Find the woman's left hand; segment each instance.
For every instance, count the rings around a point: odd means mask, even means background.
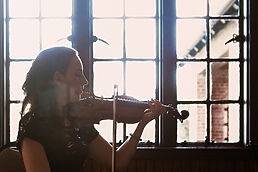
[[[149,109],[146,109],[144,113],[145,113],[142,119],[142,122],[146,124],[152,120],[157,118],[158,117],[162,114],[166,112],[166,109],[158,100],[154,99],[150,99],[152,100],[148,101],[149,107]]]

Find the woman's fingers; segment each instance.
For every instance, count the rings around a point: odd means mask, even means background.
[[[152,106],[152,110],[153,108],[156,112],[160,113],[164,113],[166,110],[166,109],[159,101],[155,99],[150,99],[152,100],[148,102],[150,106],[151,108]]]
[[[146,112],[150,112],[152,113],[154,118],[158,117],[159,115],[165,112],[166,112],[166,108],[157,100],[155,99],[150,99],[152,100],[148,101],[149,107],[148,111],[147,109]]]

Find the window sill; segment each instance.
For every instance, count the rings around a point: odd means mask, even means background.
[[[197,147],[191,146],[193,147],[137,147],[137,150],[135,158],[138,159],[204,159],[208,160],[217,159],[252,159],[257,158],[257,152],[258,148],[254,149],[250,147],[225,147],[211,146],[207,147],[201,146],[195,146]]]

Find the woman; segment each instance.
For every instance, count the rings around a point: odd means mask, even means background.
[[[23,85],[25,96],[21,112],[22,116],[19,126],[18,143],[18,147],[22,154],[26,170],[27,172],[54,171],[80,171],[86,158],[91,158],[111,168],[112,147],[98,132],[94,127],[92,123],[87,123],[87,117],[91,118],[91,114],[85,112],[84,119],[85,123],[72,120],[67,113],[64,113],[63,109],[65,105],[79,100],[83,90],[83,86],[88,83],[83,73],[82,63],[76,50],[66,47],[53,47],[43,51],[37,56],[28,73],[25,81]],[[152,100],[147,102],[149,103],[149,109],[142,113],[142,117],[132,136],[125,141],[117,150],[116,157],[116,168],[120,169],[125,168],[136,151],[136,147],[146,124],[161,114],[165,112],[165,108],[156,100]]]

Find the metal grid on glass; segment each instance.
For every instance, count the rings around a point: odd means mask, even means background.
[[[158,98],[159,82],[159,12],[159,1],[157,0],[137,2],[139,1],[127,1],[129,0],[117,1],[115,0],[111,2],[96,1],[91,1],[90,23],[92,28],[92,34],[98,38],[98,41],[93,43],[92,53],[94,78],[92,78],[93,88],[94,93],[99,96],[109,97],[112,96],[112,90],[113,84],[118,84],[119,94],[132,96],[144,101],[153,98]],[[154,142],[158,143],[158,127],[153,120],[150,125],[152,125],[145,130],[150,130],[150,135],[147,134],[148,132],[143,133],[143,142]],[[129,134],[137,125],[126,124],[122,124],[119,129],[118,134],[119,140],[124,141]],[[107,91],[103,92],[103,83],[105,80],[105,86]],[[106,136],[107,140],[111,141],[111,137]],[[106,7],[112,4],[113,7],[107,8]],[[144,94],[144,92],[151,92],[151,94]],[[151,87],[150,91],[145,90],[149,87]],[[105,44],[102,40],[106,41],[109,45]],[[152,75],[151,79],[147,78]],[[146,83],[149,83],[146,88]]]
[[[43,49],[53,46],[71,46],[71,43],[66,39],[72,32],[72,0],[60,1],[50,1],[34,0],[22,1],[8,0],[6,3],[6,20],[7,60],[6,64],[7,68],[7,89],[8,104],[7,105],[7,114],[10,114],[9,120],[10,124],[10,135],[8,131],[8,135],[7,140],[14,141],[16,140],[18,123],[20,116],[19,114],[23,98],[22,85],[25,80],[26,74],[37,54]],[[63,5],[59,6],[61,2]]]
[[[193,7],[192,14],[188,15],[186,11],[182,10],[177,13],[177,24],[187,27],[187,22],[198,25],[196,31],[194,26],[190,28],[183,33],[189,35],[193,32],[192,38],[188,37],[189,42],[184,50],[181,46],[180,41],[177,42],[177,98],[178,108],[187,108],[194,117],[190,117],[188,123],[184,125],[178,125],[178,135],[177,142],[180,144],[200,143],[201,144],[222,144],[226,143],[239,144],[244,144],[244,109],[246,87],[243,87],[247,77],[244,71],[247,59],[244,55],[245,51],[244,46],[244,27],[244,0],[237,0],[221,2],[224,6],[217,6],[215,0],[208,0],[202,1],[205,8],[199,11]],[[188,87],[180,85],[180,78],[184,72],[188,81],[183,80],[185,85],[189,82]],[[241,41],[225,43],[236,35],[240,35]],[[177,26],[178,39],[183,38]],[[191,44],[189,43],[196,35],[200,35]],[[191,97],[191,90],[197,93]],[[190,120],[196,120],[189,126]],[[189,86],[194,82],[196,86]],[[181,4],[179,2],[177,10]]]

